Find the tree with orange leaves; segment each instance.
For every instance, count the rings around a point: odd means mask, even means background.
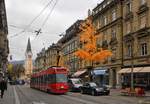
[[[81,44],[83,44],[85,45],[81,48],[83,49],[78,49],[75,53],[76,56],[84,60],[90,61],[91,63],[92,68],[93,66],[93,62],[96,61],[102,61],[111,56],[112,56],[112,52],[108,50],[99,49],[101,50],[99,51],[97,51],[96,42],[97,38],[98,38],[95,34],[95,29],[92,23],[91,19],[87,19],[85,22],[80,25],[80,28],[82,32],[80,36],[80,40]]]

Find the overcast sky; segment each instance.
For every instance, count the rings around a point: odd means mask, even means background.
[[[25,58],[25,52],[27,45],[27,41],[30,36],[31,41],[31,45],[33,54],[33,58],[35,59],[36,55],[43,47],[47,47],[51,45],[53,43],[55,43],[60,39],[59,34],[63,33],[69,27],[77,20],[79,19],[83,19],[87,17],[87,13],[88,9],[92,9],[102,0],[58,0],[58,2],[55,7],[52,13],[49,17],[46,23],[42,28],[42,33],[40,34],[36,37],[36,35],[33,31],[40,29],[46,17],[51,10],[56,1],[57,0],[53,0],[53,2],[49,6],[39,17],[36,21],[34,21],[32,25],[28,26],[31,21],[35,18],[50,0],[5,0],[6,2],[7,19],[8,23],[9,32],[8,39],[9,37],[10,54],[13,58],[13,60],[24,60]],[[21,34],[18,34],[20,32],[26,28],[26,31]],[[16,33],[19,35],[15,36],[13,36],[17,34]]]

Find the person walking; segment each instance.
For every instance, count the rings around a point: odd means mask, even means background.
[[[4,92],[7,88],[6,89],[7,85],[7,84],[2,76],[0,76],[0,86],[1,94],[1,98],[3,98]]]

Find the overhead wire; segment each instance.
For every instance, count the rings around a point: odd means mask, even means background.
[[[9,37],[12,38],[17,36],[25,32],[27,28],[28,29],[30,26],[31,25],[32,25],[35,20],[42,14],[49,5],[52,5],[50,4],[54,1],[53,0],[49,0],[51,1],[49,2],[48,3],[41,11],[32,21],[28,24],[26,28],[18,33],[17,33],[12,36]]]
[[[44,21],[41,27],[41,28],[44,27],[44,26],[48,20],[53,11],[59,0],[56,0],[56,1],[51,10]]]
[[[56,1],[53,6],[52,8],[45,19],[42,25],[41,24],[41,28],[39,28],[39,30],[37,32],[35,39],[36,39],[39,34],[42,33],[41,31],[44,26],[48,20],[53,11],[57,4],[59,0],[56,0]]]
[[[10,27],[23,30],[24,28],[25,27],[17,26],[12,24],[8,26],[10,26]],[[29,28],[27,32],[32,32],[33,33],[34,31],[34,34],[37,29],[33,29]],[[44,31],[42,31],[42,33],[47,34],[55,34],[55,35],[59,33],[51,33]]]

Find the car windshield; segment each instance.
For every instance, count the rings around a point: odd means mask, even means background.
[[[56,82],[67,82],[67,76],[63,74],[56,74]]]
[[[89,83],[91,87],[97,87],[96,83]]]
[[[73,84],[82,84],[81,80],[77,80],[79,79],[75,80],[72,80]]]

